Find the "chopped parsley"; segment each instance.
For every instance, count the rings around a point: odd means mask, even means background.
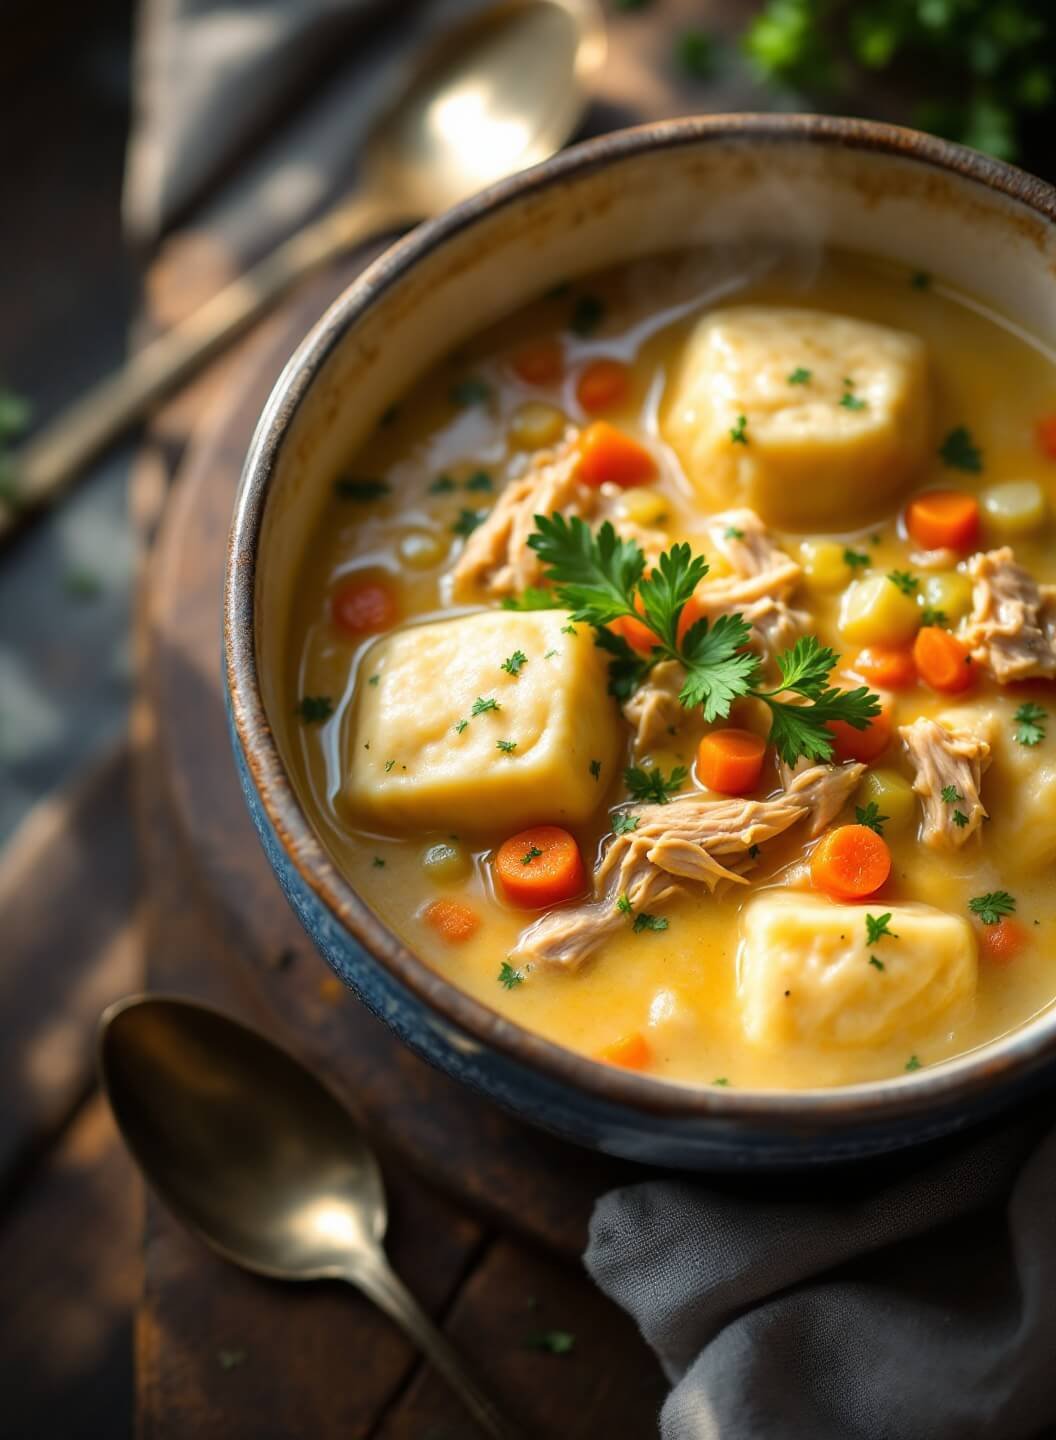
[[[919,587],[919,578],[906,571],[894,570],[888,573],[887,578],[894,585],[904,594],[911,597],[915,595]]]
[[[468,719],[462,718],[453,726],[457,734],[462,734],[467,727],[469,723]]]
[[[590,294],[583,294],[574,302],[569,321],[569,327],[577,335],[585,337],[594,333],[603,320],[605,312],[604,302],[597,296]]]
[[[941,789],[940,796],[943,802],[947,804],[952,804],[964,799],[963,795],[952,785],[946,785]]]
[[[868,961],[869,965],[882,972],[886,968],[883,962],[879,960],[876,956],[870,954]]]
[[[912,274],[909,282],[912,288],[920,291],[924,291],[930,289],[932,281],[931,275],[927,272],[921,271],[917,271]]]
[[[385,762],[384,767],[385,773],[390,773],[394,767],[395,763],[394,759],[390,758]]]
[[[497,977],[500,984],[509,991],[523,983],[525,977],[523,973],[512,966],[508,961],[503,961]]]
[[[741,444],[747,446],[749,442],[746,431],[747,421],[747,417],[743,414],[738,416],[735,426],[729,430],[730,439],[732,443]]]
[[[491,394],[490,386],[478,377],[469,376],[458,382],[451,388],[450,397],[453,404],[463,407],[487,402]]]
[[[846,388],[838,403],[843,408],[853,411],[858,411],[863,410],[866,406],[867,402],[854,395],[851,388]],[[845,380],[845,385],[849,387],[851,382]]]
[[[621,913],[628,914],[633,913],[633,908],[629,899],[626,894],[621,894],[616,901],[616,907]]]
[[[484,518],[483,512],[462,508],[457,519],[451,526],[452,533],[463,538],[468,538],[482,522]]]
[[[518,596],[507,596],[502,598],[500,604],[502,609],[514,611],[530,611],[560,608],[560,603],[551,591],[540,587],[529,586]]]
[[[761,852],[761,847],[757,844],[752,844],[748,850],[748,857],[753,860],[757,859]]]
[[[724,530],[724,538],[729,539],[743,540],[745,537],[745,532],[736,526],[730,525]]]
[[[499,739],[496,743],[496,748],[500,751],[506,754],[511,754],[516,750],[517,742],[506,739]]]
[[[846,547],[843,552],[843,562],[853,571],[860,567],[864,567],[870,565],[870,556],[865,553],[855,551],[852,547]]]
[[[575,1342],[574,1334],[561,1330],[548,1330],[527,1338],[525,1343],[528,1348],[556,1355],[566,1354],[574,1348]]]
[[[641,912],[635,916],[633,924],[633,933],[637,934],[647,931],[659,932],[668,930],[669,922],[666,917],[652,915],[646,912]]]
[[[380,680],[380,673],[375,673],[369,677],[367,683],[373,686],[377,686]]]
[[[548,660],[556,656],[559,652],[555,649],[551,649],[544,654],[544,660]]]
[[[468,491],[478,492],[482,491],[489,492],[493,489],[493,483],[490,474],[482,469],[471,474],[465,482],[464,488]]]
[[[958,809],[952,814],[952,820],[955,826],[962,829],[966,827],[969,821],[968,814]]]
[[[1014,716],[1016,727],[1014,731],[1014,738],[1018,743],[1027,747],[1037,746],[1046,736],[1047,711],[1042,707],[1032,702],[1026,702],[1017,709]]]
[[[711,75],[714,69],[715,59],[713,42],[708,33],[698,28],[687,30],[676,37],[674,51],[676,61],[681,70],[692,79],[701,80]]]
[[[451,493],[456,489],[455,482],[452,477],[446,474],[441,474],[432,482],[428,488],[428,494],[434,494]]]
[[[31,417],[31,407],[23,397],[8,389],[0,387],[0,440],[9,440],[19,435],[27,426]]]
[[[948,433],[938,451],[939,456],[948,467],[971,473],[980,473],[983,469],[982,453],[973,441],[969,430],[963,426],[958,426]]]
[[[839,657],[813,636],[806,636],[776,658],[781,683],[763,690],[759,658],[745,649],[751,626],[737,612],[695,622],[683,635],[679,626],[685,606],[709,570],[703,556],[694,556],[688,543],[675,544],[661,555],[647,577],[645,554],[634,540],[622,539],[606,521],[595,535],[579,517],[536,516],[536,530],[528,542],[546,566],[546,578],[556,585],[559,600],[572,611],[572,620],[589,622],[595,629],[596,643],[611,654],[610,690],[622,700],[629,697],[661,659],[676,659],[687,673],[678,700],[687,711],[701,706],[705,722],[727,718],[734,700],[749,695],[766,703],[772,715],[768,739],[789,766],[802,757],[829,761],[834,746],[828,723],[838,719],[862,731],[879,711],[879,699],[865,687],[844,691],[828,685]],[[652,631],[657,640],[649,658],[644,658],[606,627],[622,616],[636,619]],[[783,698],[791,690],[796,699]]]
[[[639,817],[629,812],[623,811],[618,811],[612,815],[612,829],[614,834],[618,836],[630,833],[638,829]]]
[[[713,1085],[727,1087],[730,1083],[728,1077],[722,1076],[724,1077],[716,1077],[712,1082]]]
[[[968,903],[969,909],[986,925],[995,925],[1003,918],[1014,913],[1016,909],[1016,900],[1008,891],[998,891],[971,898]]]
[[[576,636],[578,633],[571,623],[561,627],[561,633]]]
[[[894,939],[899,938],[897,934],[889,930],[889,923],[892,917],[892,913],[888,912],[877,917],[867,913],[865,917],[866,931],[866,942],[868,947],[876,946],[883,937]]]
[[[527,657],[524,652],[518,649],[501,664],[500,669],[509,674],[514,678],[518,677],[522,668],[527,661]]]
[[[478,696],[475,700],[471,709],[471,715],[475,717],[488,712],[500,710],[502,708],[498,701],[491,697],[482,697]]]
[[[934,627],[949,628],[949,620],[947,614],[943,610],[924,605],[921,615],[921,624],[925,627]]]
[[[311,696],[307,695],[301,699],[296,708],[296,712],[301,720],[305,723],[321,723],[330,718],[334,709],[331,697],[324,695]]]
[[[601,769],[601,764],[600,760],[592,759],[589,766],[591,776],[597,781],[600,779]]]
[[[671,795],[679,789],[687,777],[688,771],[686,767],[680,766],[674,768],[669,776],[665,776],[658,767],[647,771],[638,767],[628,767],[624,772],[624,781],[631,796],[636,801],[647,801],[658,804],[668,803]]]
[[[385,868],[386,862],[382,857],[375,855],[372,861],[373,868]]]
[[[787,383],[790,385],[805,385],[809,383],[812,378],[812,371],[802,367],[796,367],[787,377]]]
[[[533,844],[520,859],[520,863],[523,865],[531,864],[534,860],[542,856],[544,852]]]
[[[921,1062],[915,1054],[910,1056],[904,1067],[905,1071],[912,1072],[921,1069]]]
[[[350,500],[360,503],[367,503],[381,498],[391,493],[391,487],[386,480],[345,477],[337,480],[334,487],[336,494],[342,499]]]
[[[857,823],[874,831],[877,835],[883,836],[883,825],[890,817],[879,813],[878,804],[874,801],[869,801],[865,807],[856,807],[855,814]]]

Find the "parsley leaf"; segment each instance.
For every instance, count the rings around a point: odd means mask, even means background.
[[[591,776],[597,781],[599,781],[602,767],[600,760],[591,759],[589,768]]]
[[[638,828],[639,822],[638,816],[625,811],[616,811],[612,817],[612,831],[617,836],[633,832]]]
[[[958,426],[948,433],[938,451],[939,456],[948,467],[962,470],[971,473],[980,473],[983,469],[982,453],[973,441],[969,430],[963,426]]]
[[[521,865],[527,865],[536,859],[542,856],[543,852],[533,844],[520,859]]]
[[[943,610],[924,605],[921,615],[921,626],[926,627],[934,627],[949,628],[949,620],[947,614]]]
[[[963,828],[969,823],[969,816],[959,809],[954,811],[952,818],[954,825],[958,828]]]
[[[787,377],[787,383],[790,385],[804,385],[810,382],[812,375],[812,371],[802,367],[796,367]]]
[[[478,511],[462,508],[457,519],[451,526],[452,533],[463,538],[468,538],[479,525],[483,522],[484,514]]]
[[[524,652],[518,649],[501,664],[500,669],[515,678],[519,676],[521,669],[527,661],[527,657]]]
[[[746,693],[759,674],[759,662],[756,656],[743,648],[750,636],[750,626],[740,614],[725,614],[717,617],[712,624],[705,618],[694,623],[683,638],[681,649],[688,676],[679,696],[680,703],[688,710],[701,705],[707,722],[727,717],[732,701]]]
[[[1029,747],[1035,746],[1045,738],[1046,732],[1047,712],[1043,707],[1031,702],[1026,702],[1017,709],[1014,716],[1016,727],[1014,731],[1014,738],[1019,744]]]
[[[679,766],[673,769],[670,775],[665,777],[660,769],[656,768],[647,771],[638,767],[630,767],[624,770],[624,780],[631,797],[636,801],[646,801],[658,804],[669,803],[670,795],[679,789],[688,775],[687,767]]]
[[[688,543],[679,543],[661,554],[650,575],[638,582],[638,591],[647,625],[657,634],[670,651],[678,648],[678,629],[684,607],[708,572],[709,567],[702,556],[693,556]]]
[[[921,1062],[915,1054],[911,1055],[904,1068],[908,1072],[912,1072],[921,1069]]]
[[[841,407],[854,411],[859,411],[866,408],[867,402],[857,397],[850,390],[846,390],[843,394],[838,402]]]
[[[856,807],[855,812],[857,823],[873,830],[879,835],[883,836],[883,825],[890,817],[879,813],[878,804],[874,801],[869,801],[865,807]]]
[[[452,493],[455,489],[455,482],[451,476],[442,474],[433,481],[428,488],[428,493],[433,494]]]
[[[466,718],[462,718],[453,727],[458,734],[462,734],[468,726],[469,722]]]
[[[868,554],[856,551],[850,547],[846,547],[843,552],[843,562],[853,571],[860,567],[864,567],[870,565],[870,557]]]
[[[892,913],[888,912],[877,917],[867,913],[865,917],[866,931],[866,942],[869,947],[875,946],[884,937],[895,939],[899,938],[897,934],[889,930],[889,923],[892,917]]]
[[[747,446],[749,442],[746,431],[747,421],[747,417],[743,414],[738,416],[735,426],[729,430],[729,433],[731,442]]]
[[[998,891],[971,898],[968,903],[970,910],[986,925],[995,925],[1004,917],[1014,913],[1016,909],[1016,902],[1014,897],[1006,891]]]
[[[628,914],[632,914],[632,907],[629,899],[626,894],[621,894],[616,901],[616,909],[622,913]]]
[[[883,962],[876,957],[871,955],[868,960],[869,965],[882,972],[886,968]]]
[[[493,488],[493,482],[487,471],[479,470],[470,475],[463,485],[467,491],[476,492],[490,492]]]
[[[928,290],[931,285],[931,276],[928,272],[918,271],[911,276],[910,281],[911,287],[917,290]]]
[[[512,966],[508,961],[503,961],[497,977],[500,984],[509,991],[523,983],[525,977],[523,973]]]
[[[610,522],[604,522],[595,536],[579,516],[567,519],[557,512],[550,517],[535,516],[536,531],[527,540],[547,569],[547,578],[559,585],[560,598],[573,612],[572,618],[601,626],[628,615],[640,619],[629,598],[642,579],[645,567],[645,555],[635,541],[620,538]]]
[[[496,742],[496,748],[506,754],[511,754],[516,750],[517,742],[506,739],[501,739]]]
[[[660,932],[669,929],[669,922],[667,918],[653,915],[646,912],[641,912],[635,916],[633,924],[633,933],[637,934],[647,931]]]
[[[745,537],[745,532],[739,528],[733,525],[728,525],[724,532],[724,538],[729,539],[743,540]]]
[[[943,802],[947,804],[952,804],[963,799],[963,795],[952,785],[946,785],[941,789],[940,796]]]
[[[894,570],[888,573],[887,578],[894,585],[904,594],[908,596],[913,596],[919,588],[919,579],[907,571]]]
[[[391,493],[391,486],[383,479],[361,479],[345,477],[337,480],[334,486],[335,492],[340,498],[362,503],[373,501]]]
[[[295,711],[304,723],[321,723],[330,718],[334,711],[333,703],[330,697],[325,695],[313,696],[306,695],[299,702]]]
[[[561,603],[551,591],[541,587],[528,586],[519,596],[505,596],[500,602],[501,608],[513,611],[530,611],[562,608]]]
[[[501,710],[502,706],[492,697],[478,697],[474,701],[471,711],[472,716],[475,717],[488,712]]]

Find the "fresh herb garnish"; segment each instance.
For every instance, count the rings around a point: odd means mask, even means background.
[[[626,894],[621,894],[616,901],[616,907],[618,911],[625,914],[629,914],[633,913],[633,908],[629,899]]]
[[[894,585],[904,594],[911,597],[916,593],[919,587],[919,578],[906,571],[894,570],[888,573],[887,578]]]
[[[561,627],[561,633],[576,636],[578,633],[571,623]]]
[[[958,802],[964,798],[962,794],[952,785],[945,785],[940,792],[940,797],[945,804],[952,804]]]
[[[868,960],[868,964],[880,971],[884,971],[886,967],[883,962],[879,960],[876,956],[871,955]]]
[[[838,403],[843,408],[854,411],[859,411],[866,408],[867,402],[854,395],[851,387],[852,382],[845,379],[844,383],[846,387]]]
[[[523,866],[531,863],[536,859],[542,856],[543,852],[533,844],[529,848],[521,858],[520,862]]]
[[[679,766],[674,768],[669,776],[665,776],[661,770],[656,768],[647,771],[638,767],[628,767],[624,772],[624,781],[631,796],[635,801],[662,804],[668,803],[671,795],[679,789],[688,775],[687,767]]]
[[[555,656],[559,653],[556,649],[552,649],[544,653],[544,660],[549,660]]]
[[[376,855],[373,857],[372,864],[373,868],[385,868],[386,864],[385,860],[381,857]]]
[[[468,491],[478,492],[482,491],[487,492],[493,490],[493,482],[488,472],[479,470],[470,475],[463,487]]]
[[[1026,702],[1017,709],[1014,716],[1016,727],[1014,731],[1014,738],[1018,743],[1027,747],[1037,746],[1046,736],[1047,711],[1042,707],[1032,702]]]
[[[647,931],[660,932],[669,929],[669,922],[666,917],[656,916],[643,911],[635,916],[633,924],[633,933],[637,934]]]
[[[395,763],[395,758],[390,758],[385,762],[384,767],[385,773],[390,773],[394,767]]]
[[[938,454],[947,467],[959,469],[970,473],[980,473],[983,468],[982,453],[973,441],[969,430],[963,426],[958,426],[949,432],[939,449]]]
[[[467,727],[469,723],[468,719],[462,718],[453,726],[457,734],[462,734]]]
[[[548,1330],[539,1334],[527,1337],[525,1343],[528,1348],[556,1355],[566,1354],[574,1348],[575,1342],[575,1337],[572,1333],[561,1330]]]
[[[910,1056],[904,1067],[905,1071],[912,1072],[921,1069],[921,1062],[915,1054]]]
[[[380,680],[380,673],[376,673],[368,677],[368,684],[372,686],[377,686]]]
[[[591,776],[597,781],[600,779],[601,769],[601,762],[597,759],[591,759],[589,767]]]
[[[502,707],[499,702],[492,697],[478,697],[475,700],[471,709],[471,715],[475,717],[488,712],[500,710]]]
[[[870,565],[870,556],[866,553],[858,552],[850,547],[846,547],[843,552],[843,562],[853,571],[860,567],[864,567]]]
[[[866,934],[866,942],[868,947],[876,946],[883,937],[894,939],[899,938],[897,934],[889,929],[889,923],[892,917],[892,913],[888,912],[875,918],[872,914],[865,914]]]
[[[957,828],[965,828],[969,821],[969,816],[959,809],[953,812],[952,821]]]
[[[687,674],[679,699],[685,709],[702,708],[705,722],[727,717],[734,700],[748,695],[766,702],[772,716],[769,738],[784,761],[792,766],[800,756],[830,760],[834,744],[827,723],[839,719],[862,731],[879,711],[879,699],[863,686],[849,692],[830,687],[827,681],[839,658],[813,636],[804,637],[776,659],[782,684],[770,690],[759,689],[760,661],[745,648],[751,629],[741,614],[722,614],[712,622],[701,618],[681,636],[680,623],[684,608],[709,570],[706,562],[683,542],[662,553],[646,578],[645,555],[635,541],[620,538],[608,521],[594,535],[580,518],[536,516],[536,531],[527,542],[539,555],[562,603],[573,612],[572,619],[594,625],[596,643],[614,656],[610,669],[610,690],[626,699],[661,658],[679,660]],[[606,627],[620,617],[631,617],[652,631],[657,642],[647,660]],[[798,704],[779,698],[788,690],[811,704]]]
[[[507,960],[501,963],[497,981],[505,988],[511,990],[523,983],[525,977],[522,972],[514,968]]]
[[[757,844],[752,844],[748,850],[748,857],[753,860],[757,859],[761,852],[761,847]]]
[[[490,397],[491,391],[489,385],[478,377],[469,376],[456,383],[450,390],[450,398],[453,403],[459,406],[466,406],[485,403]]]
[[[636,831],[639,824],[639,817],[626,811],[616,811],[612,817],[612,829],[614,834],[618,836]]]
[[[428,488],[428,494],[452,493],[456,487],[454,479],[450,476],[446,474],[441,474],[432,482]]]
[[[570,329],[579,336],[586,337],[593,333],[599,326],[604,316],[605,306],[600,298],[591,294],[583,294],[574,303],[569,321]]]
[[[857,823],[875,831],[878,835],[883,836],[883,825],[890,817],[879,813],[878,804],[874,801],[869,801],[865,807],[856,807],[855,814]]]
[[[312,696],[307,694],[299,702],[295,711],[304,723],[321,723],[330,718],[334,709],[332,700],[329,696],[323,695]]]
[[[1016,912],[1016,899],[1007,891],[998,891],[971,898],[968,903],[970,910],[986,925],[996,925],[1002,918]]]
[[[717,1077],[712,1081],[712,1085],[726,1087],[730,1084],[728,1077],[722,1076],[724,1077]]]
[[[517,742],[506,739],[501,739],[496,741],[496,748],[506,754],[511,754],[517,749]]]
[[[787,377],[787,383],[790,385],[805,385],[809,383],[812,377],[812,371],[802,367],[796,367]]]
[[[522,668],[527,661],[527,657],[522,651],[518,649],[501,664],[500,669],[514,677],[518,677]]]
[[[949,628],[949,622],[947,613],[940,609],[927,606],[922,608],[921,623],[923,627],[934,627]]]
[[[0,387],[0,440],[6,441],[18,436],[27,426],[31,417],[31,407],[23,397],[8,389]]]
[[[550,590],[540,587],[529,586],[518,596],[505,596],[500,603],[502,609],[514,611],[531,611],[561,608],[561,604]]]
[[[742,414],[737,417],[736,425],[730,429],[729,432],[731,442],[747,446],[749,442],[746,431],[747,423],[747,417]]]
[[[745,537],[745,532],[737,527],[729,524],[724,531],[724,538],[729,539],[743,540]]]
[[[922,291],[930,289],[932,278],[928,272],[921,271],[917,271],[910,277],[910,284],[912,288]]]
[[[484,514],[478,511],[462,508],[457,519],[451,526],[452,533],[463,538],[468,538],[483,521]]]
[[[675,38],[675,60],[683,72],[692,78],[698,80],[707,78],[713,72],[715,61],[713,42],[711,38],[705,31],[698,29],[685,30]]]
[[[337,480],[334,486],[335,492],[340,498],[361,503],[371,502],[391,493],[391,487],[386,480],[345,477]]]

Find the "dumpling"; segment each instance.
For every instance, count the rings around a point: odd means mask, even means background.
[[[931,427],[926,349],[917,337],[882,325],[809,309],[740,305],[703,316],[690,337],[666,409],[665,433],[706,505],[715,508],[745,505],[757,511],[766,522],[793,529],[839,528],[863,523],[863,506],[881,510],[905,490],[924,461]]]
[[[520,612],[490,611],[401,629],[375,644],[364,659],[351,736],[348,797],[356,814],[388,827],[455,828],[502,830],[541,821],[574,822],[588,818],[604,798],[616,766],[621,737],[618,713],[607,691],[607,662],[586,625],[571,626],[567,611]]]
[[[925,1032],[952,1008],[973,999],[977,980],[976,938],[967,919],[923,904],[888,905],[878,901],[871,907],[835,903],[810,894],[774,891],[761,894],[746,909],[738,982],[742,1022],[746,1036],[755,1046],[775,1052],[804,1044],[815,1047],[862,1047],[883,1045],[897,1036],[906,1040]],[[866,912],[879,916],[890,911],[889,936],[867,946]]]

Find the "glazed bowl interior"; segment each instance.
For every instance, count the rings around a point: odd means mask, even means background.
[[[252,572],[236,592],[235,615],[252,637],[252,654],[234,657],[235,721],[271,822],[339,923],[363,938],[364,905],[337,872],[312,831],[285,760],[297,740],[287,698],[290,599],[303,554],[334,481],[383,414],[429,367],[467,338],[554,285],[615,264],[694,248],[713,261],[716,295],[738,275],[738,257],[777,246],[809,258],[833,246],[932,272],[979,304],[1056,349],[1056,217],[1049,187],[976,154],[891,127],[800,117],[714,117],[654,126],[589,143],[496,188],[407,238],[376,263],[332,308],[290,363],[262,420],[247,467],[256,482],[242,491],[235,541],[252,551]],[[908,1095],[969,1093],[1002,1072],[1029,1070],[1052,1049],[1056,1018],[1050,1010],[1019,1032],[914,1079],[852,1087],[880,1107],[911,1104]],[[542,1067],[561,1064],[564,1078],[586,1086],[602,1067],[525,1033],[462,995],[458,1021],[502,1045],[525,1044],[521,1056]],[[456,992],[390,935],[384,946],[366,941],[381,965],[398,956],[406,974],[418,969],[426,1007]],[[666,1083],[624,1073],[606,1078],[607,1091],[631,1102]],[[770,1095],[766,1105],[805,1114],[829,1105],[831,1094]],[[731,1093],[702,1100],[713,1112],[732,1113],[754,1101]],[[247,686],[268,724],[253,735]]]

